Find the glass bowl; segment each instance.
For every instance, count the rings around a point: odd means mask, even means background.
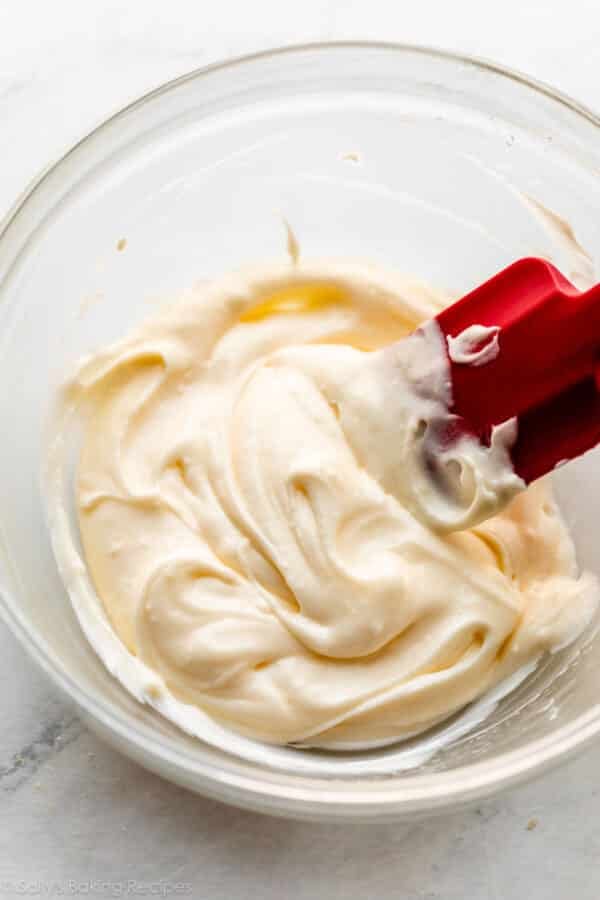
[[[81,632],[53,558],[40,479],[47,413],[59,383],[82,354],[121,335],[159,302],[202,280],[248,263],[286,258],[286,221],[297,236],[303,257],[349,257],[382,263],[458,295],[519,256],[545,255],[582,283],[594,277],[595,241],[600,213],[600,143],[597,117],[545,87],[490,64],[426,49],[379,44],[295,46],[196,71],[142,98],[98,128],[48,171],[27,191],[5,221],[0,238],[0,421],[5,423],[0,448],[0,587],[3,617],[41,667],[73,699],[88,725],[141,764],[190,789],[248,808],[306,819],[380,821],[422,816],[470,802],[539,773],[588,744],[600,732],[595,627],[573,647],[550,657],[508,695],[487,697],[447,723],[452,740],[440,748],[435,732],[405,744],[374,751],[337,754],[266,747],[247,741],[222,747],[190,738],[129,695],[105,670]],[[583,566],[600,573],[595,534],[600,501],[599,453],[595,452],[556,473],[557,488]]]

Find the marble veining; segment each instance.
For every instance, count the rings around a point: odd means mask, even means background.
[[[82,734],[84,728],[78,717],[70,712],[66,712],[61,717],[41,726],[39,732],[4,763],[0,765],[0,792],[12,792],[16,791],[36,775],[41,767],[48,761],[52,759]]]

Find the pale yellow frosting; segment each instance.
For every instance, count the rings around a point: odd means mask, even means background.
[[[80,529],[87,567],[110,623],[126,648],[156,674],[154,696],[168,695],[173,702],[198,708],[241,733],[267,741],[341,747],[382,743],[422,731],[446,717],[534,658],[575,638],[590,619],[599,600],[595,579],[577,574],[573,546],[546,481],[531,486],[494,517],[480,522],[523,487],[511,470],[502,439],[488,453],[467,445],[457,454],[460,480],[452,499],[433,490],[422,464],[423,417],[444,402],[444,372],[419,372],[417,393],[406,388],[412,364],[394,348],[380,352],[436,313],[441,301],[423,286],[363,265],[326,263],[289,265],[239,274],[194,291],[118,343],[86,360],[75,380],[71,398],[86,415],[77,486]]]

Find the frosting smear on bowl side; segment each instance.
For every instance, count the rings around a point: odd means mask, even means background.
[[[515,435],[511,422],[499,429],[488,449],[465,437],[447,449],[439,440],[451,398],[443,347],[435,325],[417,328],[440,310],[441,300],[425,286],[373,268],[349,263],[300,263],[239,273],[189,293],[120,342],[85,360],[70,387],[69,400],[83,417],[83,440],[75,486],[84,559],[112,632],[153,677],[152,694],[178,704],[180,722],[188,709],[199,709],[225,726],[262,741],[338,748],[377,745],[415,734],[441,721],[532,660],[578,637],[598,606],[598,586],[591,574],[578,575],[572,542],[545,480],[526,489],[511,469],[508,452]],[[98,629],[93,640],[101,656],[104,637]]]

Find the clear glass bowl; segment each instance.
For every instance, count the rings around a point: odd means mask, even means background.
[[[531,198],[568,220],[582,246],[594,249],[600,215],[600,143],[597,117],[548,89],[495,66],[434,51],[389,45],[350,44],[300,47],[266,53],[192,73],[137,101],[82,141],[33,185],[4,222],[0,239],[0,421],[5,423],[0,448],[0,589],[4,618],[39,664],[76,703],[88,724],[141,764],[189,788],[246,807],[301,818],[378,821],[423,815],[464,804],[537,774],[586,745],[600,732],[595,634],[551,658],[501,702],[490,701],[486,718],[467,710],[453,721],[454,740],[436,753],[430,736],[386,750],[338,755],[255,746],[240,754],[188,738],[150,709],[137,704],[104,669],[82,635],[57,571],[46,526],[40,475],[46,412],[60,380],[81,354],[124,333],[156,303],[199,281],[249,262],[284,258],[286,237],[283,218],[295,229],[304,256],[356,257],[386,264],[458,295],[519,255],[547,255],[568,273],[589,275],[595,259],[579,252],[568,234],[527,199]],[[595,537],[600,498],[597,452],[558,472],[557,487],[584,566],[600,573]]]

